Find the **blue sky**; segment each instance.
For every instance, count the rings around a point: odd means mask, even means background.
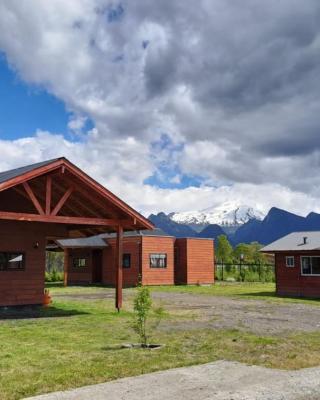
[[[265,2],[227,2],[223,0],[200,0],[195,8],[192,1],[165,0],[113,1],[107,0],[29,1],[11,0],[0,2],[0,144],[3,156],[0,161],[0,168],[7,168],[64,155],[132,205],[146,213],[158,211],[186,211],[211,207],[231,200],[267,211],[272,205],[302,214],[319,210],[320,186],[320,145],[319,137],[320,115],[319,81],[320,67],[320,1],[272,0]],[[6,60],[10,61],[16,73],[9,69]]]
[[[64,103],[60,100],[47,92],[44,88],[23,82],[18,75],[7,63],[5,56],[1,55],[0,60],[0,139],[11,140],[27,137],[34,136],[37,130],[47,131],[53,133],[62,135],[72,141],[78,141],[81,137],[74,135],[70,135],[70,131],[68,128],[68,123],[72,114],[66,110]],[[144,184],[166,189],[185,188],[190,186],[199,187],[203,181],[200,176],[187,175],[182,173],[177,162],[157,161],[157,157],[152,155],[163,152],[166,152],[172,161],[174,156],[183,150],[183,144],[174,144],[168,135],[163,134],[159,139],[151,143],[151,158],[154,158],[157,165],[157,171],[152,175],[144,180]],[[90,129],[94,126],[89,118],[84,127],[84,131]],[[112,14],[112,18],[115,20],[118,14]]]
[[[63,134],[67,136],[68,130],[67,124],[70,115],[67,111],[63,102],[48,93],[40,87],[25,84],[8,65],[5,57],[0,55],[0,139],[15,139],[34,135],[37,129]]]

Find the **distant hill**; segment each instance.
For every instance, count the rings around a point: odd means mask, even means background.
[[[207,226],[202,230],[202,231],[197,234],[197,237],[202,238],[211,238],[215,239],[220,235],[226,234],[225,233],[224,231],[219,225],[215,224],[211,224]]]
[[[315,213],[310,213],[306,218],[275,207],[273,207],[262,221],[254,220],[249,221],[240,227],[230,239],[233,244],[237,244],[242,242],[249,243],[253,241],[257,241],[263,244],[268,244],[294,231],[305,231],[320,230],[320,215]]]
[[[157,227],[161,229],[169,235],[171,235],[177,237],[196,237],[198,233],[194,231],[191,227],[181,224],[175,222],[171,220],[169,216],[162,212],[161,212],[157,214],[152,214],[149,216],[149,220]]]
[[[251,218],[237,228],[234,233],[229,233],[228,237],[233,246],[242,243],[248,243],[256,241],[262,244],[268,244],[294,231],[311,231],[320,230],[320,214],[312,212],[305,217],[300,216],[278,208],[272,207],[263,220]],[[226,226],[224,225],[213,224],[205,225],[204,229],[197,233],[189,224],[179,223],[172,220],[172,214],[167,214],[161,212],[156,215],[152,214],[149,218],[155,225],[170,235],[178,237],[200,237],[217,238],[220,234],[225,234]]]

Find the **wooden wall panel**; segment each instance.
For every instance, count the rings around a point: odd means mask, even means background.
[[[187,284],[188,280],[187,267],[187,239],[185,238],[180,238],[175,240],[174,257],[175,266],[174,269],[175,269],[174,274],[175,284]]]
[[[175,238],[171,237],[161,237],[143,236],[142,239],[142,281],[144,285],[174,285],[174,244]],[[150,268],[150,253],[167,253],[167,268]]]
[[[176,282],[182,284],[210,284],[214,283],[214,244],[213,240],[207,239],[183,238],[178,238],[175,243],[176,253]]]
[[[68,280],[68,284],[88,284],[92,283],[92,249],[69,249],[69,259]],[[79,268],[81,267],[74,267],[73,260],[76,258],[85,258],[89,261],[87,267]]]
[[[320,276],[301,276],[301,268],[300,257],[304,255],[309,256],[320,256],[320,251],[311,251],[309,252],[285,252],[277,253],[275,257],[276,273],[276,291],[278,295],[306,297],[320,297]],[[286,256],[295,256],[295,267],[286,267]]]
[[[210,284],[214,283],[214,244],[213,240],[207,239],[201,239],[187,238],[187,260],[188,264],[187,271],[187,284]]]
[[[129,253],[131,256],[131,268],[123,268],[123,286],[134,286],[138,284],[139,278],[140,272],[141,274],[140,267],[141,237],[138,236],[134,237],[124,237],[123,242],[123,253]],[[116,279],[116,239],[108,239],[109,246],[103,250],[103,269],[102,273],[103,279],[103,283],[110,285],[115,285]]]
[[[46,224],[28,222],[12,221],[0,221],[0,251],[17,252],[21,252],[25,253],[25,269],[22,271],[0,271],[0,306],[42,304],[43,299],[45,276],[45,257],[46,237],[51,236],[68,236],[64,227]],[[34,246],[38,242],[38,247]]]

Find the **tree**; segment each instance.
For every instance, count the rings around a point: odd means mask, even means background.
[[[239,262],[242,254],[244,259],[246,263],[258,264],[262,264],[266,263],[266,257],[263,253],[259,252],[262,247],[263,246],[259,243],[257,242],[253,242],[249,244],[241,243],[236,246],[233,252],[233,256],[236,262]]]
[[[227,263],[232,262],[232,257],[233,249],[231,245],[228,240],[226,235],[219,235],[217,239],[216,255],[217,261],[223,264],[223,263]]]
[[[148,340],[153,330],[157,328],[164,314],[164,310],[162,307],[152,308],[152,300],[149,288],[140,284],[136,295],[134,299],[134,307],[135,319],[133,327],[138,334],[140,338],[140,342],[142,347],[149,347]],[[151,322],[149,321],[151,312],[153,313]]]
[[[144,286],[140,286],[134,301],[135,322],[134,327],[135,330],[139,335],[142,346],[147,346],[147,322],[148,316],[152,306],[152,301],[149,288]]]

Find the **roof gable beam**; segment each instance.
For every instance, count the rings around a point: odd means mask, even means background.
[[[70,187],[64,194],[59,201],[55,207],[51,214],[52,216],[56,216],[68,199],[71,195],[74,189],[72,188],[74,187]]]
[[[40,215],[44,215],[45,213],[41,205],[38,200],[33,191],[28,183],[29,182],[23,182],[23,186],[25,190],[33,204],[36,209]]]
[[[83,225],[99,226],[103,227],[106,226],[110,226],[115,227],[120,225],[124,226],[129,226],[133,223],[131,220],[123,219],[124,220],[116,219],[93,218],[81,217],[57,216],[48,215],[42,214],[44,215],[25,213],[18,213],[12,212],[0,211],[0,220],[11,220],[33,222],[60,223],[64,224]]]

